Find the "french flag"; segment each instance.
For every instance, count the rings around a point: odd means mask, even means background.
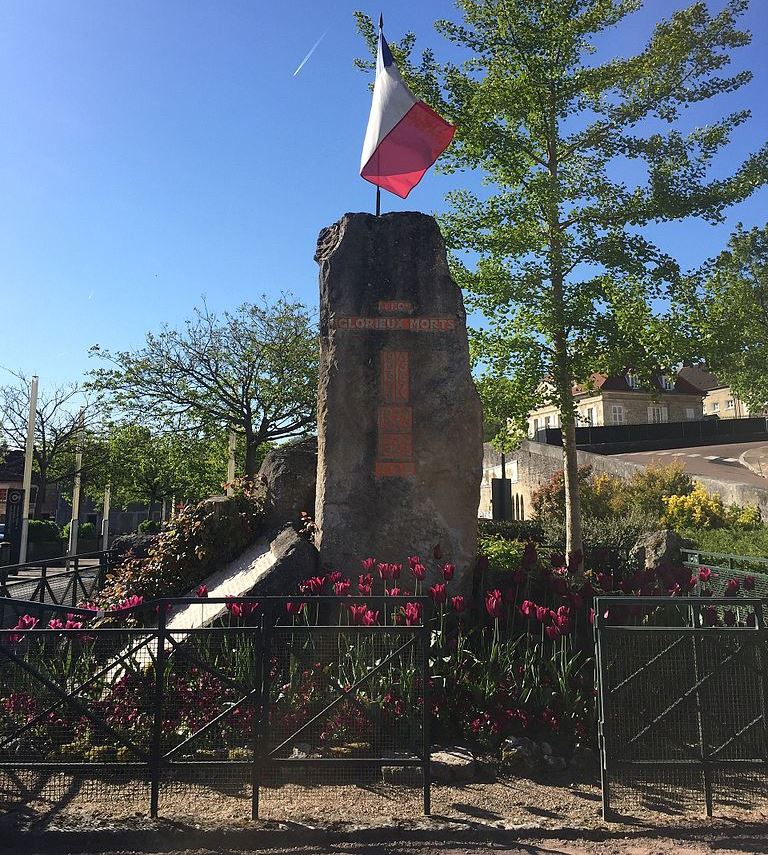
[[[389,48],[384,38],[380,20],[375,83],[372,103],[361,160],[361,176],[368,181],[404,199],[450,143],[456,128],[444,120],[424,102],[416,99],[405,84],[394,62]]]

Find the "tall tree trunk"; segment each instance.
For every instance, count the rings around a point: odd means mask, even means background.
[[[554,79],[550,83],[550,109],[548,135],[548,167],[550,186],[550,195],[547,214],[549,237],[549,267],[552,296],[552,321],[554,353],[554,380],[559,401],[563,455],[565,503],[566,554],[577,570],[581,568],[583,560],[582,521],[575,429],[575,412],[572,389],[573,373],[568,350],[568,335],[565,312],[563,242],[560,221],[560,193],[558,152],[559,138],[556,85]]]
[[[583,564],[582,519],[575,428],[575,416],[572,397],[572,374],[568,358],[566,333],[562,331],[555,338],[555,362],[556,384],[560,401],[560,413],[563,450],[563,463],[565,494],[566,555],[578,570]],[[557,299],[558,292],[562,302],[562,284],[558,277],[553,277],[553,292]]]
[[[257,438],[253,433],[247,432],[245,438],[245,464],[244,466],[246,478],[252,479],[256,474],[257,454],[260,443]]]
[[[574,419],[572,417],[562,424],[561,430],[563,441],[563,454],[566,516],[566,550],[569,561],[576,569],[580,569],[583,563],[583,543],[581,503]]]

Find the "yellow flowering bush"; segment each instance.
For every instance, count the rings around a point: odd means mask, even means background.
[[[664,521],[669,527],[676,530],[687,528],[719,528],[727,523],[727,512],[720,497],[716,495],[709,494],[701,485],[696,485],[692,491],[685,495],[673,495],[661,498],[665,506]]]
[[[760,527],[762,521],[759,507],[755,505],[742,506],[734,505],[728,510],[728,519],[731,524],[739,528],[750,529],[756,529]]]

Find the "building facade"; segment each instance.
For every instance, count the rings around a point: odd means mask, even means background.
[[[680,375],[690,383],[701,390],[704,396],[703,405],[705,417],[713,417],[722,419],[743,418],[764,414],[751,412],[748,406],[735,395],[729,386],[722,383],[720,379],[702,364],[681,368]]]
[[[593,374],[588,384],[574,386],[573,392],[577,411],[577,425],[582,426],[595,426],[658,423],[674,421],[691,421],[703,418],[703,392],[679,375],[672,377],[658,375],[653,378],[651,389],[641,387],[639,380],[631,371],[624,375],[616,376]],[[528,419],[529,435],[533,437],[539,429],[560,427],[560,417],[558,409],[552,404],[532,411]]]

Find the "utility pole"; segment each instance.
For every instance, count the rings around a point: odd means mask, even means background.
[[[27,556],[28,532],[31,492],[31,481],[35,432],[37,398],[38,394],[38,375],[33,375],[31,379],[28,420],[23,477],[23,487],[24,495],[23,500],[22,523],[20,546],[19,563],[25,563]]]
[[[101,531],[102,541],[102,550],[107,551],[109,547],[109,519],[111,500],[111,484],[107,482],[104,492],[103,507]]]
[[[78,438],[76,452],[76,469],[74,479],[72,502],[72,517],[70,523],[68,554],[70,557],[77,554],[77,549],[80,503],[82,459],[82,454],[84,439],[84,422],[85,410],[81,408],[79,416]]]

